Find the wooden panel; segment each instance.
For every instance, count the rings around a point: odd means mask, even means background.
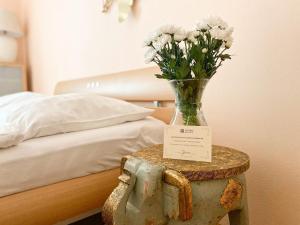
[[[152,114],[151,116],[164,122],[167,124],[169,124],[174,113],[175,109],[174,107],[159,107],[155,108],[151,108],[155,110]]]
[[[105,96],[108,96],[129,101],[174,101],[174,95],[168,81],[161,79],[157,79],[154,75],[155,73],[159,73],[160,71],[158,67],[149,67],[151,68],[146,68],[122,72],[97,76],[74,80],[59,82],[55,89],[55,94],[69,93],[76,92],[95,92]]]
[[[109,195],[116,186],[118,182],[118,178],[120,171],[119,167],[116,169],[110,170],[95,174],[58,183],[20,193],[0,198],[0,225],[50,225],[102,206]]]

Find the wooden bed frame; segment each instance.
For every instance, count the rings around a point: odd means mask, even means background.
[[[119,168],[110,170],[45,186],[7,196],[0,197],[0,225],[50,225],[87,212],[102,206],[106,199],[118,182]],[[86,78],[77,80],[65,81],[58,83],[55,89],[55,94],[69,93],[74,92],[95,92],[103,95],[121,99],[150,107],[155,109],[153,116],[168,123],[173,112],[172,104],[175,99],[167,81],[155,78],[153,75],[160,70],[155,67],[148,68],[135,70]]]

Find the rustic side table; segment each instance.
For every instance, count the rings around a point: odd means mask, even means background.
[[[216,225],[228,213],[231,225],[249,225],[247,205],[246,182],[245,177],[243,173],[249,168],[249,157],[244,153],[230,148],[219,146],[213,146],[213,152],[212,163],[198,162],[167,159],[162,158],[163,145],[158,145],[137,152],[131,156],[127,156],[122,159],[120,182],[118,186],[112,193],[104,205],[102,215],[106,225]]]

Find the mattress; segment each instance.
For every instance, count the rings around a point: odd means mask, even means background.
[[[130,122],[108,127],[96,129],[50,136],[33,139],[24,142],[16,146],[4,150],[0,150],[0,197],[46,185],[111,169],[120,166],[120,160],[122,156],[126,155],[148,146],[162,143],[163,139],[163,131],[164,123],[151,117],[142,120]]]

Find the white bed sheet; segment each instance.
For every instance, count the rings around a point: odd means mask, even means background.
[[[0,151],[0,197],[30,189],[94,173],[118,167],[122,156],[132,153],[144,147],[162,143],[163,139],[163,131],[164,123],[151,117],[146,118],[146,119],[103,128],[56,135],[29,140],[22,143],[17,146]]]

